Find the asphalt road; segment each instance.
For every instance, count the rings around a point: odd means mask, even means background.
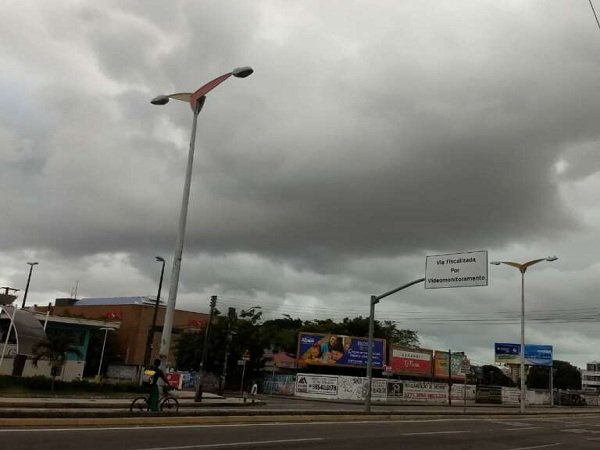
[[[188,426],[34,429],[0,429],[0,440],[3,449],[84,450],[183,450],[212,448],[251,449],[356,449],[382,450],[391,449],[449,449],[522,450],[551,448],[564,449],[600,449],[600,414],[580,416],[538,417],[529,417],[509,419],[442,419],[432,420],[363,422],[277,423],[242,425],[192,425]]]

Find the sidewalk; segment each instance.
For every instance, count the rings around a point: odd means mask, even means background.
[[[127,397],[110,398],[102,397],[67,397],[63,396],[47,397],[20,397],[0,396],[0,416],[6,417],[7,413],[26,410],[56,410],[61,409],[66,410],[75,409],[83,411],[88,410],[96,411],[105,410],[120,410],[129,412],[129,406],[133,399],[145,395],[142,393],[132,393]],[[180,408],[204,408],[227,407],[236,407],[265,404],[262,402],[245,402],[239,397],[225,397],[207,392],[203,393],[202,402],[194,402],[195,393],[191,391],[176,391],[170,393],[179,400]]]

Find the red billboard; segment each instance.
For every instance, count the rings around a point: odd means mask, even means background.
[[[392,372],[399,375],[405,375],[431,377],[432,371],[432,361],[433,351],[424,349],[412,349],[397,347],[393,347],[391,351],[390,360],[390,365],[392,368]]]

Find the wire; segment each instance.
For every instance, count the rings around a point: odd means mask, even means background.
[[[600,29],[600,22],[597,15],[593,5],[592,0],[588,0],[591,8],[593,12],[595,19],[599,29]]]
[[[457,325],[505,325],[516,324],[520,322],[520,311],[484,311],[477,313],[472,312],[468,314],[442,311],[432,312],[404,311],[400,312],[378,310],[378,316],[404,325]],[[277,304],[273,302],[266,302],[259,299],[247,300],[230,297],[220,297],[223,304],[236,306],[240,308],[247,308],[251,305],[260,304],[265,319],[285,314],[305,319],[325,318],[338,319],[351,316],[367,317],[367,309],[362,310],[333,308],[321,306]],[[529,310],[525,316],[527,322],[546,323],[595,323],[600,322],[600,307],[582,307],[569,309],[536,310]]]

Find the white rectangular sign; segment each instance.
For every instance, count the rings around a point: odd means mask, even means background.
[[[488,286],[488,256],[487,251],[473,251],[473,252],[426,256],[425,281],[425,288],[428,289],[458,287],[483,286]]]

